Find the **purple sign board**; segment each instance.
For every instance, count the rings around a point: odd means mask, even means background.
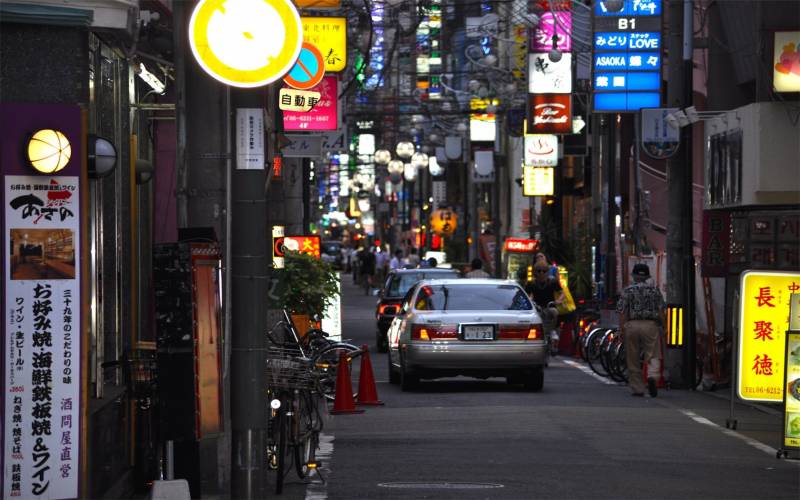
[[[572,45],[572,13],[568,11],[551,11],[542,14],[538,25],[534,31],[534,35],[530,39],[530,52],[549,52],[553,47],[553,38],[554,34],[558,36],[556,47],[563,52],[570,52]]]
[[[325,76],[321,83],[309,90],[321,94],[320,99],[311,110],[306,112],[296,111],[283,111],[283,122],[285,131],[332,131],[338,129],[338,79],[334,76]]]
[[[2,479],[1,487],[3,498],[79,498],[79,481],[81,434],[82,345],[84,328],[82,286],[82,249],[81,201],[85,186],[82,119],[80,107],[74,105],[22,104],[0,103],[0,121],[5,125],[0,140],[0,166],[3,178],[2,199],[4,213],[0,220],[4,244],[2,301],[5,309],[2,325],[1,366],[3,394],[1,399]],[[64,168],[53,175],[38,174],[25,160],[28,139],[41,128],[62,132],[70,147],[60,141],[57,154],[70,158]]]

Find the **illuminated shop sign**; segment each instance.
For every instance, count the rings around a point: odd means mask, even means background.
[[[571,94],[529,94],[529,100],[528,125],[528,131],[536,134],[545,133],[554,133],[567,134],[572,133],[571,98]]]
[[[593,110],[599,112],[634,112],[646,107],[659,107],[661,103],[662,30],[661,16],[662,0],[624,0],[622,9],[616,12],[609,10],[605,2],[597,2],[594,9],[593,56],[592,62],[593,74]]]

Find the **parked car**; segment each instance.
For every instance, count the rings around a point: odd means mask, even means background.
[[[379,352],[386,352],[388,345],[387,332],[392,321],[399,310],[403,298],[411,287],[417,282],[423,279],[449,279],[461,277],[459,271],[455,269],[440,268],[424,268],[420,269],[397,269],[390,271],[385,280],[382,288],[378,294],[380,298],[376,306],[376,319],[377,323],[376,346]]]
[[[332,240],[330,241],[325,241],[321,242],[321,258],[323,262],[330,263],[335,269],[339,270],[343,269],[342,243],[339,241]]]
[[[420,380],[461,375],[483,378],[505,376],[509,384],[523,384],[527,390],[540,391],[543,387],[546,350],[541,317],[521,286],[513,281],[489,279],[459,279],[455,280],[420,281],[406,293],[389,330],[389,364],[390,382],[399,383],[404,391],[414,388]]]

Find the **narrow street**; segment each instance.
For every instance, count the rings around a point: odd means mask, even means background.
[[[579,360],[558,357],[546,370],[544,390],[539,394],[508,387],[502,379],[477,380],[457,378],[423,382],[418,390],[409,394],[388,383],[386,355],[370,351],[382,407],[368,407],[363,414],[328,417],[321,459],[325,484],[316,479],[307,488],[290,475],[284,497],[321,499],[426,498],[495,498],[518,499],[549,498],[779,498],[796,499],[800,494],[800,468],[797,463],[774,458],[782,419],[777,412],[738,404],[735,411],[739,424],[737,432],[724,429],[728,408],[727,392],[710,394],[662,390],[656,399],[630,397],[626,388],[589,376]],[[374,342],[374,297],[365,297],[346,275],[343,284],[344,335],[358,345]]]

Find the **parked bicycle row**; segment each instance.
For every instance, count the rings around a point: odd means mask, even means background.
[[[284,310],[282,319],[267,333],[269,344],[266,355],[267,365],[268,400],[270,404],[267,457],[270,468],[276,472],[275,493],[281,494],[286,477],[294,469],[299,479],[305,479],[313,470],[317,470],[316,453],[319,446],[319,435],[323,428],[323,418],[327,413],[327,401],[333,401],[335,397],[337,373],[340,369],[349,369],[354,359],[362,355],[364,351],[349,343],[331,340],[324,331],[313,328],[302,335],[297,330],[288,312]],[[348,367],[340,366],[343,361]]]

